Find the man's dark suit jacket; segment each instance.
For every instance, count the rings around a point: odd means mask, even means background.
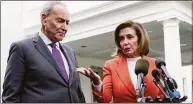
[[[69,79],[69,83],[66,82],[60,71],[58,66],[51,53],[43,41],[38,34],[33,37],[16,42],[12,43],[9,53],[8,62],[5,77],[3,86],[2,101],[4,102],[8,102],[37,103],[84,103],[85,99],[80,86],[80,80],[78,72],[76,72],[77,63],[76,59],[75,54],[72,48],[71,48],[66,45],[61,45],[60,43],[60,48],[67,60],[69,67],[70,72]]]

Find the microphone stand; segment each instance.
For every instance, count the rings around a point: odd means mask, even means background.
[[[145,79],[144,81],[144,77],[141,84],[141,93],[142,97],[137,99],[137,102],[140,103],[146,103],[151,101],[152,99],[149,97],[145,97],[144,93],[146,85],[147,85]]]
[[[142,83],[142,89],[141,87],[142,92],[141,90],[142,98],[144,97],[144,92],[146,85],[147,85],[145,79],[144,81],[144,77]]]

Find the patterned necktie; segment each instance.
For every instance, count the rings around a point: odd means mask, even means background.
[[[68,82],[68,78],[64,64],[62,57],[59,51],[56,47],[56,44],[55,43],[51,43],[50,45],[52,48],[52,54],[54,57],[60,69],[63,74],[64,77],[67,82]]]

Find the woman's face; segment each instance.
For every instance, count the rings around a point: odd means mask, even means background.
[[[131,57],[131,58],[139,56],[138,51],[137,53],[138,45],[138,38],[136,32],[133,28],[126,27],[126,28],[120,30],[119,37],[119,39],[122,52],[123,50],[124,55],[128,56],[126,57]]]

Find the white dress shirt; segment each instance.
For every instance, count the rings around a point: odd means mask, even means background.
[[[54,43],[41,31],[40,30],[39,35],[50,51],[52,54],[52,47],[48,44]],[[64,55],[59,47],[59,42],[56,42],[56,47],[59,51],[62,57],[66,71],[66,72],[68,76],[69,79],[69,73],[70,73],[68,64],[66,59]]]
[[[131,79],[132,82],[134,86],[134,88],[136,88],[137,80],[137,75],[135,73],[135,67],[137,60],[138,60],[142,57],[137,57],[135,58],[127,58],[128,69]]]

